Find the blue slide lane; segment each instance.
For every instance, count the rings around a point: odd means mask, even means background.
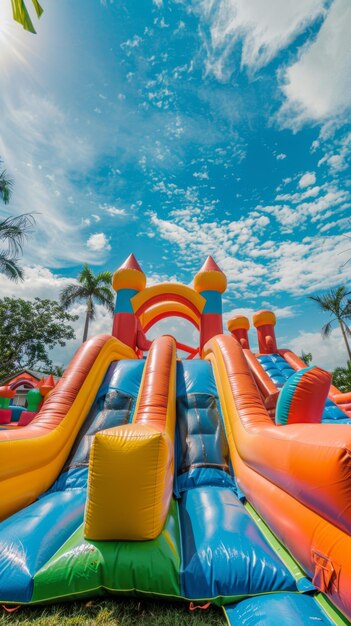
[[[31,600],[33,588],[33,576],[53,555],[69,537],[83,522],[86,494],[90,449],[95,433],[101,430],[130,422],[133,417],[145,361],[139,360],[123,360],[111,365],[108,370],[89,414],[79,433],[65,466],[55,482],[37,501],[0,523],[0,601],[9,602],[27,602]]]
[[[259,355],[257,359],[274,384],[280,389],[284,386],[285,383],[295,371],[280,354]],[[327,398],[323,413],[322,422],[323,423],[351,424],[351,419],[329,398]]]
[[[231,473],[228,445],[221,416],[217,392],[210,362],[196,360],[177,363],[177,436],[176,441],[177,473],[175,491],[179,496],[179,511],[181,527],[183,557],[181,571],[181,588],[184,596],[194,600],[222,598],[226,601],[251,595],[288,590],[295,591],[296,585],[293,577],[269,545],[237,497],[236,488]]]
[[[244,600],[235,605],[225,607],[225,613],[229,623],[233,626],[305,626],[309,624],[312,626],[332,626],[333,623],[312,597],[307,595],[301,595],[290,593],[283,593],[274,595],[262,596],[250,599]]]

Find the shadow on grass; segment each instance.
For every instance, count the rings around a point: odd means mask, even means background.
[[[174,603],[120,599],[98,600],[37,607],[22,607],[16,612],[9,614],[2,609],[0,615],[0,626],[111,626],[197,626],[224,626],[225,619],[221,610],[215,606],[206,611],[200,610],[189,612],[188,605],[180,603]]]

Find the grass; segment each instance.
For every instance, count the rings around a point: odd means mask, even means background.
[[[199,610],[190,613],[186,604],[162,603],[150,601],[124,600],[97,600],[84,603],[71,603],[42,607],[22,607],[16,612],[9,614],[2,609],[0,616],[0,626],[132,626],[136,625],[141,626],[224,626],[226,621],[221,610],[214,606],[205,611]]]

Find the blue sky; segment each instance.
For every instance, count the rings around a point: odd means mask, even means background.
[[[96,268],[115,270],[132,250],[152,283],[173,278],[189,284],[208,254],[212,254],[229,279],[224,301],[225,319],[236,313],[273,307],[279,319],[277,332],[281,345],[312,352],[315,362],[329,368],[346,361],[339,331],[328,342],[321,341],[319,329],[326,320],[306,297],[349,281],[351,220],[349,155],[351,146],[350,112],[351,96],[350,50],[351,6],[348,0],[215,0],[154,0],[136,1],[62,0],[56,3],[42,2],[45,11],[33,37],[11,21],[10,0],[4,0],[0,9],[0,153],[16,183],[10,213],[37,212],[37,227],[25,250],[26,281],[18,287],[1,277],[2,294],[55,297],[86,261]],[[109,331],[110,321],[102,310],[91,332]],[[65,363],[79,343],[75,342],[55,357]],[[195,341],[194,332],[181,324],[181,338]],[[173,318],[168,327],[175,329]]]

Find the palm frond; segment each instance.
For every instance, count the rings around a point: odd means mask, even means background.
[[[7,252],[0,251],[0,273],[4,274],[6,277],[15,282],[18,282],[19,280],[23,280],[23,271],[18,264],[18,259],[11,257]]]
[[[92,293],[94,291],[96,283],[96,277],[95,277],[93,272],[89,266],[88,264],[84,264],[82,270],[78,276],[77,281],[82,285],[84,285],[88,292]]]
[[[8,217],[1,221],[0,222],[0,240],[5,241],[10,253],[14,255],[22,253],[22,248],[24,241],[32,231],[32,228],[35,223],[35,219],[32,214],[26,213],[28,214],[23,214],[13,217]]]
[[[9,203],[13,188],[13,180],[9,178],[8,178],[6,170],[3,170],[0,174],[0,195],[4,203],[7,204]]]
[[[322,328],[322,336],[325,338],[329,337],[332,331],[332,321],[327,322]]]
[[[111,287],[112,281],[112,272],[106,271],[100,273],[96,276],[96,280],[97,284],[103,284],[107,286]]]
[[[25,4],[24,0],[11,0],[14,19],[22,25],[24,29],[34,33],[36,32],[34,28],[33,24]],[[37,0],[32,0],[32,2],[39,19],[43,11],[41,6]]]
[[[110,289],[106,287],[99,287],[101,288],[97,289],[94,295],[96,301],[100,304],[104,306],[112,313],[114,312],[114,296]]]
[[[72,283],[63,289],[60,293],[60,302],[62,306],[66,309],[75,304],[81,301],[86,299],[89,295],[87,291],[83,286]]]

